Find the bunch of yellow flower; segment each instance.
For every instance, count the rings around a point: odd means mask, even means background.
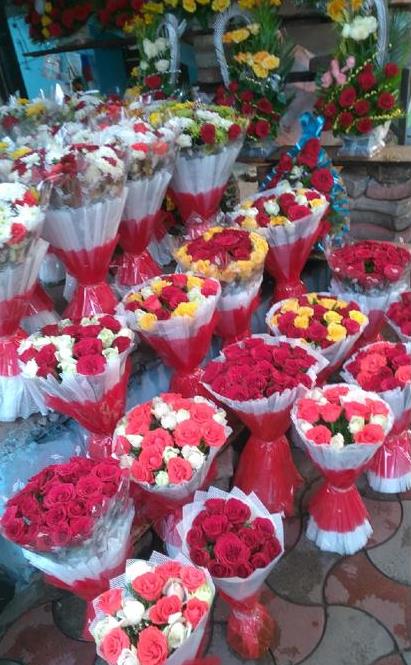
[[[239,6],[243,9],[253,9],[260,6],[261,2],[261,0],[238,0],[238,2]],[[282,1],[283,0],[270,0],[270,4],[273,6],[280,6]]]
[[[259,23],[254,23],[244,27],[236,29],[232,31],[226,32],[223,37],[223,43],[228,44],[238,44],[248,39],[252,35],[258,34],[260,27]]]
[[[363,4],[363,0],[330,0],[327,5],[326,11],[328,16],[334,21],[340,23],[348,21],[353,17],[352,15],[361,10]]]
[[[239,63],[248,65],[258,78],[267,78],[273,70],[277,69],[280,64],[280,59],[267,51],[258,51],[257,53],[245,52],[240,52],[234,56],[234,60]]]

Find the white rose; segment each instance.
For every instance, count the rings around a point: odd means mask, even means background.
[[[146,299],[153,295],[153,292],[151,288],[149,287],[143,287],[140,292],[144,299]]]
[[[170,408],[165,402],[161,401],[158,402],[154,404],[153,405],[153,411],[156,418],[159,419],[169,414],[170,410]]]
[[[203,466],[205,459],[205,455],[199,449],[194,446],[185,445],[182,449],[182,455],[189,463],[194,470],[199,470]]]
[[[267,214],[272,215],[274,216],[278,214],[280,210],[280,208],[277,202],[275,201],[268,201],[268,202],[264,204],[265,212],[266,210]]]
[[[95,640],[98,645],[108,633],[115,628],[119,627],[119,622],[111,616],[108,616],[103,619],[95,624],[92,629],[92,633]]]
[[[167,39],[163,37],[160,37],[156,39],[155,44],[157,48],[158,53],[161,53],[165,51],[169,47],[169,43]]]
[[[140,601],[134,600],[126,600],[123,605],[122,609],[118,611],[117,615],[121,620],[121,625],[123,626],[138,625],[142,619],[144,615],[145,611],[145,607]]]
[[[156,70],[160,73],[164,73],[168,71],[170,65],[169,60],[163,59],[156,61],[155,66]]]
[[[179,648],[187,639],[191,631],[190,629],[179,622],[177,622],[165,630],[169,648],[172,650]]]
[[[115,347],[111,348],[107,348],[102,351],[102,355],[108,360],[110,360],[116,357],[118,357],[119,353],[118,349]]]
[[[286,192],[291,192],[292,188],[290,184],[287,180],[283,180],[278,183],[275,189],[276,193],[277,197],[278,196]]]
[[[307,421],[303,420],[299,422],[299,427],[304,434],[311,429],[312,429],[313,425]]]
[[[381,415],[372,415],[370,418],[370,423],[373,424],[379,425],[385,429],[385,428],[387,424],[387,417],[383,415],[379,414]]]
[[[98,335],[98,339],[102,340],[103,348],[106,348],[111,347],[111,346],[115,338],[114,334],[111,330],[107,328],[103,328],[99,334]]]
[[[64,360],[59,362],[59,366],[62,372],[68,374],[75,374],[76,372],[76,366],[77,364],[75,360],[71,359],[67,360]]]
[[[117,426],[115,430],[115,434],[118,436],[124,436],[126,432],[125,419],[122,420],[125,422],[122,422]]]
[[[37,376],[37,372],[39,368],[39,366],[35,360],[31,358],[25,365],[22,371],[23,375],[29,378],[33,378]]]
[[[118,659],[117,664],[118,665],[139,665],[139,662],[137,658],[136,651],[133,646],[133,650],[127,649],[123,649]]]
[[[302,176],[303,171],[302,171],[301,167],[295,166],[292,167],[291,173],[294,177],[298,178]]]
[[[186,420],[190,419],[190,413],[188,410],[184,409],[179,409],[175,415],[176,415],[177,422],[180,423]]]
[[[143,39],[143,49],[146,56],[149,60],[157,56],[158,51],[157,47],[155,43],[147,39]]]
[[[139,67],[142,71],[146,71],[147,70],[149,66],[147,62],[143,60],[143,61],[140,62]]]
[[[343,38],[349,38],[351,33],[351,29],[350,25],[346,23],[343,27],[342,34]]]
[[[330,442],[330,446],[335,449],[340,449],[344,448],[344,436],[340,433],[338,433],[331,437]]]
[[[127,438],[133,448],[140,448],[143,440],[143,436],[139,435],[133,435],[129,434],[128,433]]]
[[[164,448],[163,455],[163,459],[166,463],[171,459],[175,457],[178,457],[179,455],[178,451],[173,447],[171,446],[167,446]]]
[[[227,424],[227,421],[225,412],[223,410],[219,410],[216,414],[213,415],[213,419],[218,423],[224,426]]]
[[[187,148],[192,146],[192,141],[191,137],[187,134],[183,134],[178,135],[176,142],[179,147],[183,148]]]
[[[360,416],[354,416],[350,419],[349,423],[348,428],[351,434],[355,434],[359,432],[364,428],[365,422],[364,418]]]
[[[300,194],[301,195],[297,195],[295,198],[296,203],[300,205],[306,205],[307,203],[307,199],[305,195]]]
[[[161,425],[164,429],[168,429],[173,430],[177,425],[177,419],[175,414],[173,413],[169,413],[161,418]]]
[[[186,598],[186,592],[184,586],[180,583],[171,579],[165,586],[163,591],[166,596],[177,595],[180,600],[184,602]]]
[[[158,471],[155,476],[155,484],[159,487],[164,487],[169,485],[169,476],[167,472],[165,471]]]
[[[148,572],[151,572],[152,570],[151,566],[147,564],[147,562],[139,560],[129,564],[127,564],[125,574],[126,581],[130,583],[131,582],[138,577]]]
[[[214,595],[212,590],[210,586],[205,583],[194,592],[190,594],[190,597],[194,597],[205,602],[210,606],[213,600]]]

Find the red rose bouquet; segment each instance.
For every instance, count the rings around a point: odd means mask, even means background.
[[[303,444],[312,461],[325,477],[325,482],[312,497],[308,508],[310,515],[306,536],[315,542],[320,549],[337,552],[343,555],[352,554],[363,548],[372,532],[365,506],[355,485],[355,480],[366,468],[371,459],[382,445],[393,424],[393,415],[389,405],[372,392],[366,392],[355,386],[343,384],[336,384],[310,390],[294,404],[291,415],[292,421]]]
[[[137,495],[141,504],[145,505],[149,519],[158,522],[158,528],[167,540],[167,544],[174,545],[176,540],[173,531],[175,516],[180,517],[179,510],[206,481],[214,458],[227,441],[231,431],[226,422],[226,413],[203,397],[185,398],[175,393],[164,393],[150,401],[134,408],[119,422],[114,434],[112,450],[113,456],[119,459],[122,467],[129,468],[131,480],[135,482],[141,490]],[[169,520],[163,521],[167,515]]]
[[[266,266],[276,283],[274,299],[278,300],[290,296],[298,296],[306,290],[300,276],[302,270],[314,244],[317,239],[321,221],[328,207],[325,197],[315,190],[301,188],[296,190],[286,189],[280,185],[278,190],[270,190],[256,195],[240,204],[232,216],[232,221],[251,231],[257,231],[266,239],[269,248],[266,261]]]
[[[259,303],[259,292],[263,277],[264,263],[268,249],[267,243],[260,235],[235,228],[212,227],[196,239],[186,242],[175,252],[175,257],[180,267],[185,271],[191,271],[201,276],[219,279],[221,286],[221,294],[217,307],[219,317],[216,328],[217,334],[221,336],[226,344],[249,335],[252,315]]]
[[[192,566],[188,560],[181,556],[173,560],[154,551],[148,561],[128,559],[124,574],[110,581],[110,589],[96,598],[93,602],[96,618],[90,628],[96,642],[98,655],[111,665],[186,665],[201,652],[215,592],[213,583],[208,572]]]
[[[188,397],[198,393],[202,371],[199,366],[208,352],[217,321],[216,307],[221,293],[221,288],[217,280],[197,277],[190,274],[173,274],[156,277],[142,285],[139,290],[130,292],[118,307],[118,311],[126,315],[129,326],[139,334],[159,355],[166,365],[175,370],[171,383],[171,389]]]
[[[127,358],[132,349],[133,332],[122,324],[118,318],[108,315],[99,315],[89,318],[83,318],[78,324],[66,319],[57,324],[51,325],[23,340],[18,348],[19,360],[23,376],[30,380],[27,387],[35,398],[43,397],[48,407],[72,417],[89,431],[88,450],[90,454],[104,456],[105,447],[111,447],[111,437],[117,422],[124,413],[128,375]]]
[[[363,348],[344,365],[343,377],[349,383],[357,383],[362,389],[377,392],[383,400],[389,404],[394,414],[394,424],[390,434],[386,438],[384,443],[373,458],[368,468],[367,475],[369,483],[374,490],[387,493],[397,493],[411,489],[411,463],[410,446],[411,438],[408,430],[411,423],[411,357],[410,346],[401,343],[379,342]]]
[[[206,365],[203,382],[206,388],[216,399],[231,408],[250,430],[251,435],[241,456],[235,477],[235,485],[246,492],[254,491],[270,511],[284,512],[289,515],[293,513],[293,498],[295,490],[302,480],[293,462],[285,433],[290,425],[290,410],[296,398],[315,384],[316,376],[328,363],[315,351],[296,340],[287,340],[281,337],[273,338],[266,335],[256,335],[226,347],[218,358]]]
[[[411,291],[405,291],[399,295],[399,299],[393,302],[390,306],[386,315],[386,319],[391,328],[393,329],[402,342],[411,342]]]
[[[317,378],[317,383],[324,381],[329,376],[339,369],[345,358],[347,358],[368,323],[368,319],[360,310],[359,306],[354,301],[348,302],[339,299],[328,293],[311,293],[296,298],[291,298],[275,304],[269,311],[266,317],[267,326],[274,336],[282,335],[288,338],[298,339],[308,342],[313,348],[318,350],[327,360],[329,364]]]
[[[129,546],[130,530],[134,514],[134,508],[128,496],[128,481],[126,475],[114,460],[95,461],[81,457],[74,457],[68,461],[43,467],[25,482],[24,487],[8,500],[0,522],[1,533],[8,539],[22,547],[25,558],[35,567],[44,573],[47,582],[71,591],[88,602],[87,615],[88,621],[94,617],[90,600],[107,588],[110,577],[119,573],[123,569]],[[88,635],[86,623],[84,636]]]
[[[259,598],[264,582],[278,561],[284,550],[283,527],[280,515],[270,513],[253,492],[247,496],[235,486],[229,494],[213,487],[206,492],[196,492],[193,503],[184,505],[182,520],[178,527],[183,543],[182,551],[192,562],[207,568],[223,598],[231,607],[227,628],[227,642],[243,659],[259,659],[268,651],[275,632],[276,623]]]
[[[342,246],[334,246],[330,243],[326,250],[326,256],[332,275],[331,292],[346,300],[354,300],[361,306],[361,311],[367,314],[369,319],[369,324],[364,332],[363,339],[369,342],[374,341],[378,336],[384,323],[384,315],[390,303],[398,298],[399,294],[407,288],[408,284],[411,265],[411,252],[403,245],[397,245],[393,243],[370,240],[356,241],[346,238]]]
[[[15,4],[26,5],[28,11],[25,18],[26,22],[29,26],[30,36],[33,41],[46,41],[72,35],[86,23],[93,11],[93,3],[89,0],[65,0],[63,3],[58,0],[49,0],[45,3],[36,3],[35,0],[18,0]]]
[[[69,273],[75,277],[78,283],[72,300],[64,312],[66,316],[75,319],[101,312],[113,314],[116,300],[112,291],[105,281],[111,258],[117,243],[117,235],[123,209],[127,194],[124,184],[126,176],[126,170],[124,162],[111,145],[75,144],[64,150],[60,158],[51,170],[51,177],[54,183],[43,234],[50,244],[53,251],[64,263]]]

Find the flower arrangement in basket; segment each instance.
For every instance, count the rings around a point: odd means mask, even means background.
[[[218,320],[216,330],[226,344],[249,334],[251,317],[259,302],[259,292],[263,277],[263,269],[268,247],[266,240],[258,234],[235,228],[212,227],[196,239],[186,242],[175,252],[175,257],[179,265],[183,270],[219,280],[222,291],[217,304]]]
[[[133,92],[141,97],[142,101],[163,100],[173,95],[175,88],[177,72],[171,71],[173,65],[171,52],[172,46],[168,37],[158,35],[162,15],[156,21],[147,26],[137,26],[135,32],[139,57],[139,64],[132,71]]]
[[[94,4],[89,0],[65,0],[63,4],[58,0],[49,0],[43,3],[38,3],[34,0],[13,0],[14,4],[24,7],[27,11],[25,19],[29,27],[30,36],[33,41],[46,41],[50,39],[57,39],[63,37],[70,36],[86,24],[94,9]]]

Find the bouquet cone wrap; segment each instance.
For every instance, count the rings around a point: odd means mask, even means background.
[[[263,274],[254,276],[252,280],[230,284],[223,284],[222,289],[221,296],[218,302],[217,309],[219,316],[216,329],[217,334],[222,337],[224,345],[226,345],[248,336],[251,332],[250,327],[252,316],[259,304],[259,293],[263,278]]]
[[[391,319],[387,312],[385,314],[385,321],[395,333],[400,341],[406,344],[411,344],[411,336],[404,334],[401,329],[392,318]],[[391,305],[398,302],[401,303],[400,294],[396,294],[398,295],[390,302],[390,306]]]
[[[363,548],[372,532],[366,508],[355,485],[355,481],[366,468],[385,440],[368,444],[363,443],[346,445],[343,449],[336,449],[328,444],[317,444],[309,440],[301,429],[297,415],[297,405],[295,405],[291,413],[292,422],[305,449],[314,464],[325,477],[325,482],[311,498],[309,506],[310,519],[307,528],[307,537],[315,542],[321,550],[337,552],[342,555],[351,555]],[[390,432],[394,418],[390,409],[385,433]],[[376,393],[366,392],[368,398],[381,399]],[[342,384],[332,384],[333,388]]]
[[[22,321],[22,326],[29,335],[39,330],[47,325],[56,323],[61,319],[54,309],[54,304],[39,282],[37,281],[34,290],[27,307],[26,313]]]
[[[78,282],[73,298],[65,312],[66,317],[76,319],[97,313],[113,313],[116,304],[116,300],[113,293],[105,281],[111,258],[117,242],[119,225],[128,189],[124,189],[121,195],[115,198],[97,202],[84,207],[48,209],[43,235],[49,242],[54,252],[64,263],[68,272],[75,277]]]

